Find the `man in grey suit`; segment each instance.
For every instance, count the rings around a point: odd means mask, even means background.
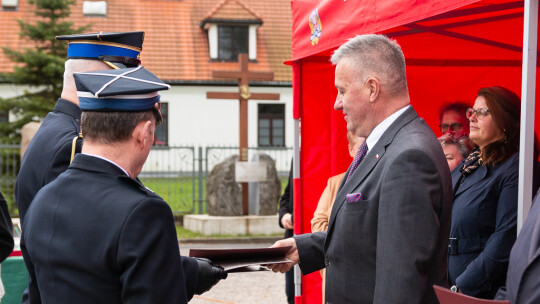
[[[517,239],[512,248],[510,256],[506,284],[507,285],[500,288],[495,298],[497,300],[509,300],[513,304],[531,304],[540,303],[540,191],[538,191],[530,211],[520,232]]]
[[[451,177],[442,149],[431,129],[417,114],[410,103],[406,79],[404,56],[398,44],[382,35],[360,35],[343,44],[333,55],[331,61],[336,64],[335,83],[338,93],[334,108],[344,112],[348,130],[361,137],[366,137],[366,146],[361,147],[340,186],[330,217],[328,231],[301,235],[276,242],[273,247],[292,246],[287,256],[293,262],[268,266],[274,271],[286,271],[299,262],[302,273],[307,274],[326,267],[327,275],[325,303],[379,303],[383,304],[400,303],[437,303],[432,284],[447,286],[446,262],[452,198]]]

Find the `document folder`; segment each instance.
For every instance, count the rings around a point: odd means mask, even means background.
[[[450,289],[444,288],[440,286],[434,285],[433,287],[437,296],[439,300],[440,304],[510,304],[510,302],[505,300],[506,301],[491,300],[481,299],[465,295],[461,293],[452,292]]]
[[[286,254],[290,250],[291,246],[286,247],[264,248],[227,249],[191,249],[189,253],[190,257],[206,258],[212,261],[215,266],[221,266],[228,272],[242,272],[266,270],[268,269],[262,265],[291,262],[290,260],[285,258]]]

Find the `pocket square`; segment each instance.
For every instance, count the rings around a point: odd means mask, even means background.
[[[362,193],[351,193],[346,195],[346,202],[350,203],[362,201],[363,200],[363,196]]]

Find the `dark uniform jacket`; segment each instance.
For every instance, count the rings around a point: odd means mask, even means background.
[[[435,136],[423,119],[419,118],[413,108],[409,108],[397,118],[370,150],[348,181],[343,180],[335,200],[329,220],[328,231],[295,236],[300,260],[300,268],[304,274],[326,267],[326,303],[339,304],[344,303],[387,304],[438,303],[432,284],[447,286],[446,265],[452,194],[450,173],[442,149]],[[362,193],[363,199],[359,199],[358,193]],[[347,194],[352,194],[347,202]]]
[[[452,175],[454,187],[454,201],[452,211],[452,223],[450,235],[448,263],[448,269],[450,284],[457,284],[458,288],[464,293],[475,297],[492,299],[497,291],[505,282],[510,252],[516,237],[519,155],[516,153],[508,159],[492,167],[482,166],[478,168],[465,178],[461,178],[461,174],[459,169],[453,171]]]
[[[67,169],[70,161],[72,146],[72,140],[80,133],[80,125],[81,111],[78,106],[64,99],[59,99],[56,104],[53,112],[48,113],[42,124],[27,148],[17,178],[15,189],[15,196],[19,211],[19,216],[22,224],[27,210],[34,197],[41,188],[53,180]]]
[[[11,253],[14,247],[14,241],[12,231],[13,227],[11,218],[8,209],[7,203],[1,192],[0,194],[0,262],[4,261]]]
[[[186,303],[193,296],[198,268],[196,260],[180,256],[173,216],[170,208],[160,197],[143,186],[140,182],[129,177],[115,164],[89,155],[78,154],[67,171],[45,187],[36,195],[23,226],[22,248],[25,262],[29,272],[29,289],[30,303]]]
[[[292,221],[293,209],[293,177],[292,179],[293,171],[293,165],[291,160],[291,169],[290,169],[288,182],[284,191],[281,197],[280,196],[278,215],[279,227],[284,228],[281,222],[282,217],[288,213],[292,214],[291,215],[291,219]],[[293,236],[293,229],[285,229],[284,238],[289,238]]]
[[[536,196],[535,200],[512,249],[510,256],[506,286],[500,289],[496,299],[499,300],[510,300],[510,303],[517,304],[533,304],[540,303],[540,190]]]

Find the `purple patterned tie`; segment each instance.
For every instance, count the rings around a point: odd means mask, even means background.
[[[351,168],[347,177],[346,182],[350,178],[361,162],[367,153],[368,151],[368,149],[366,141],[364,141],[360,147],[358,151],[353,160]]]

